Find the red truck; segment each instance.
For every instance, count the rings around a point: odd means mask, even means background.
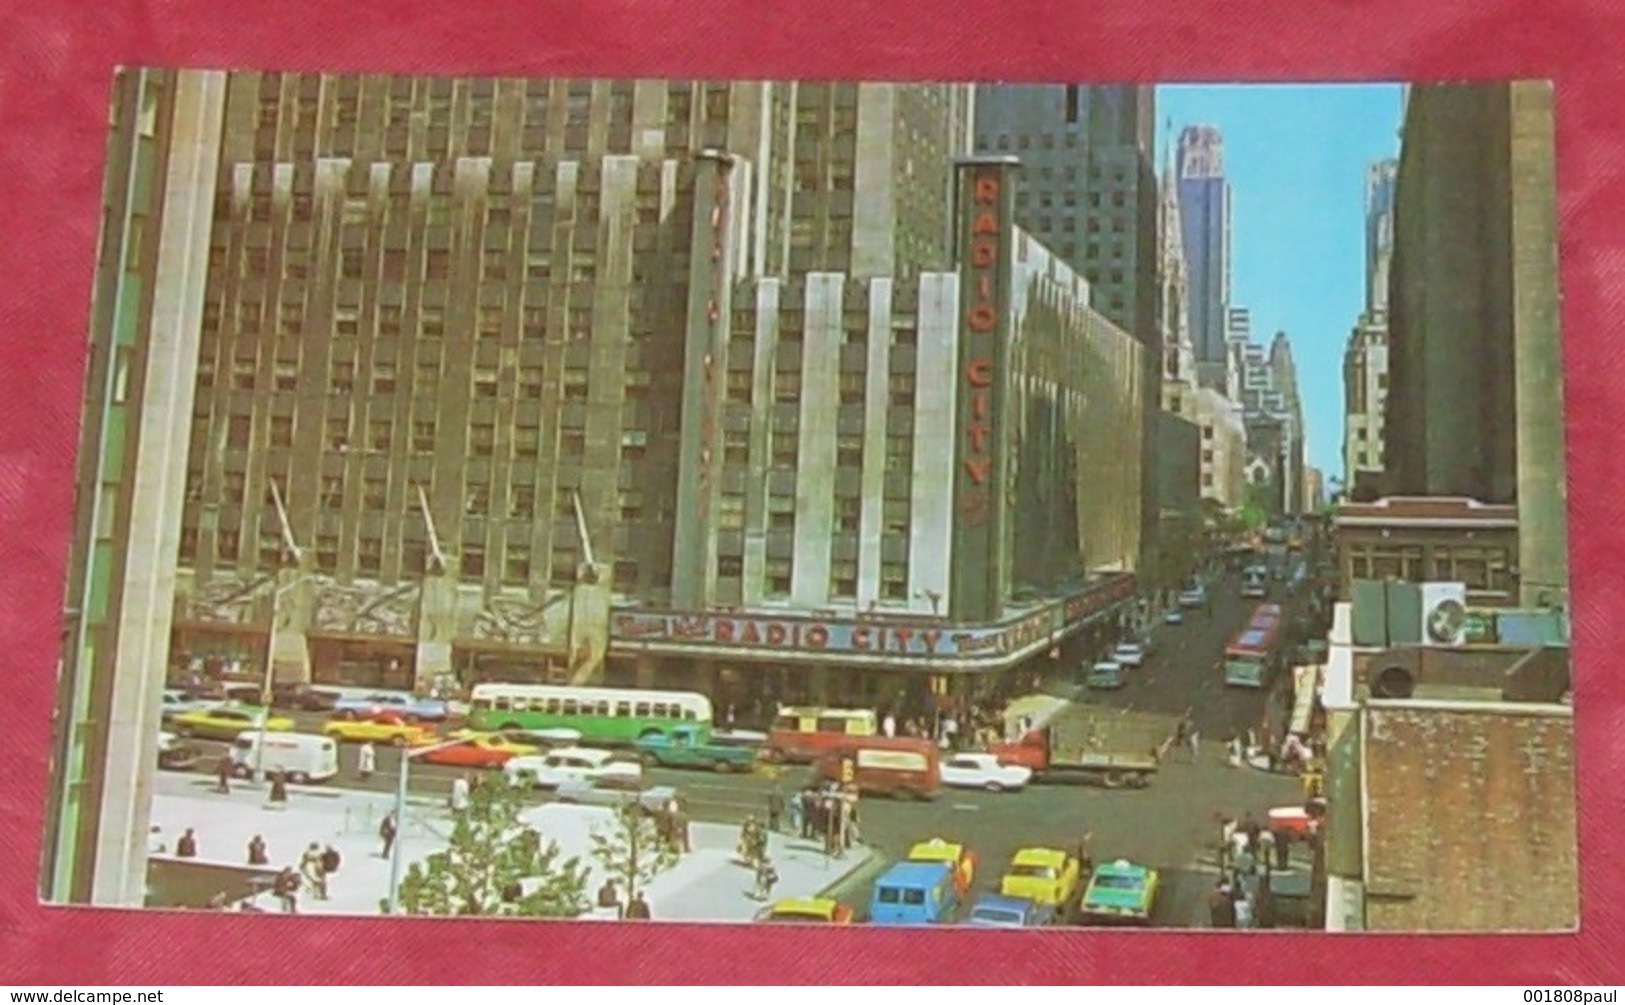
[[[1008,717],[1018,740],[992,744],[989,749],[1002,762],[1032,768],[1035,782],[1079,782],[1097,784],[1110,788],[1147,786],[1176,735],[1180,717],[1048,699],[1029,709],[1012,706],[1018,713]]]

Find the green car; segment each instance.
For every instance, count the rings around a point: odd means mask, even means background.
[[[1149,924],[1159,884],[1158,871],[1120,859],[1096,867],[1083,894],[1080,912],[1085,921],[1098,923]]]

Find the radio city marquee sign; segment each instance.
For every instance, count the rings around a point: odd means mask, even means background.
[[[1088,617],[1134,596],[1134,577],[1125,575],[1100,583],[1057,604],[1051,604],[1011,623],[979,627],[922,625],[880,620],[840,621],[790,617],[776,618],[757,615],[714,615],[681,613],[623,612],[611,616],[611,636],[613,643],[647,646],[652,649],[699,646],[735,650],[762,650],[801,654],[830,654],[950,658],[1018,653],[1042,641],[1052,641]]]
[[[950,613],[957,621],[996,617],[1003,593],[1005,484],[1003,413],[1007,375],[1012,187],[1015,162],[1009,158],[963,160],[959,167],[961,221],[960,302],[952,554]]]

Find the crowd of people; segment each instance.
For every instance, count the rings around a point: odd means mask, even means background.
[[[1283,826],[1267,827],[1248,813],[1239,819],[1227,818],[1221,822],[1218,852],[1219,875],[1208,897],[1211,927],[1249,929],[1277,927],[1279,916],[1273,881],[1292,867],[1292,845],[1302,837],[1311,847],[1318,838],[1318,819],[1310,816],[1306,835]]]

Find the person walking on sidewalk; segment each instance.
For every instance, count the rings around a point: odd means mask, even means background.
[[[385,816],[381,823],[378,833],[382,843],[382,848],[379,857],[389,859],[397,835],[397,823],[394,813],[392,812]]]
[[[269,864],[268,851],[266,843],[262,835],[255,834],[247,846],[247,863],[252,866],[264,866]]]
[[[791,835],[808,836],[805,821],[805,807],[804,792],[792,792],[788,798],[786,806],[787,814],[788,830]]]
[[[216,764],[216,771],[217,783],[215,791],[228,795],[231,791],[229,781],[234,769],[233,761],[229,753],[222,753]]]
[[[784,809],[784,797],[777,783],[768,793],[766,799],[767,827],[769,831],[779,832]]]
[[[311,885],[315,899],[327,900],[326,877],[322,864],[322,853],[318,843],[312,842],[301,859],[300,866],[304,878]]]
[[[370,779],[376,770],[376,749],[373,742],[369,741],[362,744],[358,751],[357,766],[357,772],[360,780],[364,782]]]
[[[285,809],[288,801],[288,792],[284,776],[280,770],[272,774],[267,806],[273,809]]]
[[[771,896],[772,890],[778,881],[779,877],[771,861],[765,855],[758,860],[755,872],[755,885],[754,896],[756,900],[767,901]]]
[[[468,809],[470,797],[470,783],[467,776],[459,776],[453,781],[449,797],[449,808],[455,814],[462,814]]]

